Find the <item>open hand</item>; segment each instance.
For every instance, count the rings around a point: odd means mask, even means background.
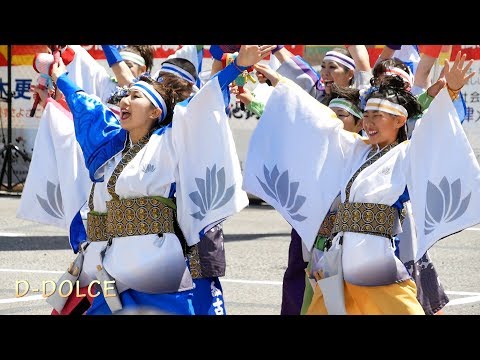
[[[237,65],[245,67],[251,66],[257,63],[266,57],[270,54],[272,50],[276,48],[276,45],[242,45],[236,60]]]
[[[446,80],[448,87],[453,91],[457,91],[461,89],[468,81],[471,78],[475,75],[474,71],[467,75],[467,73],[473,63],[473,59],[469,60],[467,64],[465,65],[466,54],[461,55],[461,51],[459,51],[456,56],[455,60],[451,68],[449,62],[446,58],[444,68],[444,76]]]

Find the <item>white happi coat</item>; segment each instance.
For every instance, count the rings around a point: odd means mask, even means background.
[[[341,191],[341,201],[345,202],[345,188],[351,177],[365,161],[371,147],[357,135],[344,131],[342,123],[329,108],[319,103],[292,82],[284,79],[275,88],[251,140],[245,170],[244,189],[268,202],[277,209],[298,232],[308,248],[312,247],[316,234],[335,196]],[[360,173],[351,186],[349,201],[393,205],[407,187],[409,191],[415,222],[417,244],[412,244],[416,262],[437,240],[480,222],[480,168],[461,126],[447,90],[443,89],[437,96],[417,126],[410,141],[406,141],[396,146]],[[399,266],[392,244],[388,239],[368,234],[347,232],[343,234],[343,274],[346,281],[361,285],[377,285],[391,283]]]
[[[188,102],[176,105],[172,125],[154,132],[149,141],[124,168],[116,183],[115,192],[122,199],[156,196],[169,197],[172,183],[176,183],[176,201],[178,222],[190,246],[198,242],[202,231],[243,209],[248,203],[247,195],[242,189],[241,171],[227,117],[222,92],[216,77],[209,82]],[[111,246],[107,249],[103,262],[105,268],[116,280],[120,288],[129,288],[149,293],[160,293],[189,276],[180,241],[174,233],[166,233],[160,237],[156,234],[133,236],[114,238]],[[121,154],[117,154],[96,171],[95,177],[98,179],[105,175],[105,184],[121,158]],[[104,188],[102,192],[104,198],[95,198],[95,211],[106,211],[105,202],[112,198]]]

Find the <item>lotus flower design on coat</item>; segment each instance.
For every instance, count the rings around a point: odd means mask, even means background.
[[[283,207],[284,207],[292,219],[300,222],[308,218],[298,213],[298,212],[305,202],[306,197],[301,195],[296,195],[299,187],[299,182],[291,182],[290,184],[288,170],[287,170],[280,174],[276,164],[270,172],[264,164],[263,168],[264,172],[265,182],[262,182],[257,176],[257,179],[262,187],[266,194],[274,199]]]
[[[225,188],[225,169],[222,167],[217,173],[216,169],[216,165],[214,165],[211,170],[207,166],[205,179],[199,178],[195,178],[195,180],[198,190],[189,194],[189,196],[193,203],[199,207],[200,211],[189,215],[201,221],[209,210],[214,210],[219,208],[226,204],[233,196],[235,189],[235,183],[226,189]]]
[[[142,171],[145,173],[150,173],[154,172],[156,168],[155,165],[151,164],[147,164],[142,167]]]
[[[64,218],[64,212],[62,198],[59,184],[57,185],[47,180],[47,199],[44,199],[37,194],[36,196],[39,203],[44,210],[46,212],[53,217],[60,219]]]
[[[427,187],[425,217],[425,227],[424,231],[426,236],[435,229],[436,225],[445,222],[447,223],[455,220],[464,214],[469,204],[471,196],[471,192],[463,199],[461,201],[461,182],[459,178],[450,184],[444,176],[438,186],[428,181]]]

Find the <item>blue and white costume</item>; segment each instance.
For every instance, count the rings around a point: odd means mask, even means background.
[[[216,224],[245,207],[249,203],[246,194],[241,188],[242,184],[240,167],[225,112],[225,100],[228,96],[228,85],[240,72],[235,66],[230,66],[213,78],[194,96],[176,105],[172,123],[154,131],[148,141],[125,166],[118,177],[115,186],[115,192],[120,200],[157,197],[172,199],[174,188],[176,197],[177,220],[189,246],[197,245],[202,234]],[[154,234],[114,237],[105,254],[102,266],[114,277],[124,307],[144,305],[153,306],[168,312],[187,314],[194,313],[191,302],[193,284],[181,244],[175,232],[160,235]],[[82,148],[91,181],[107,181],[110,169],[117,167],[127,141],[127,132],[121,128],[114,114],[98,100],[87,95],[64,74],[57,80],[57,85],[65,95],[74,116],[76,136]],[[104,313],[107,309],[99,295],[95,300],[90,313]],[[215,289],[210,287],[211,292],[215,294]]]

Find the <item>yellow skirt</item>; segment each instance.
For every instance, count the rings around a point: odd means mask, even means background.
[[[347,314],[352,315],[425,315],[424,311],[416,297],[416,285],[414,281],[410,279],[402,282],[383,286],[358,286],[344,281],[345,302]],[[317,283],[316,284],[311,302],[306,312],[306,315],[328,315],[323,298],[323,295]]]

